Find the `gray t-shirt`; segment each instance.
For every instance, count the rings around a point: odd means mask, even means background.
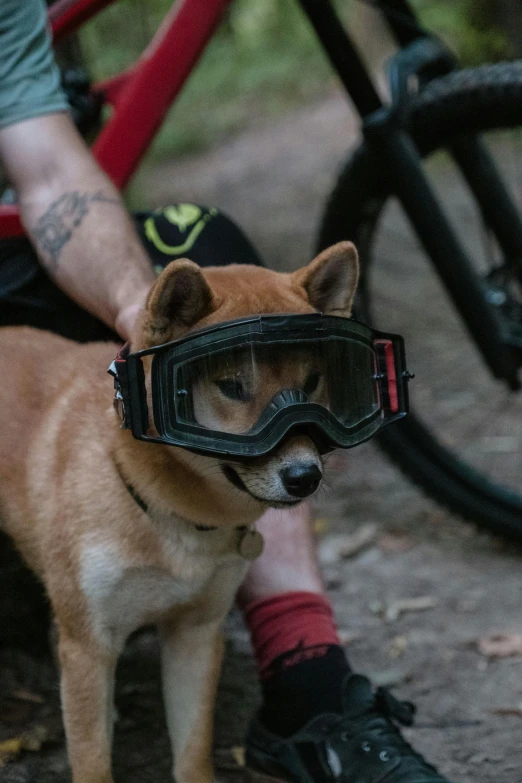
[[[27,119],[40,115],[68,110],[68,104],[60,84],[60,73],[54,59],[47,22],[46,6],[43,0],[0,0],[0,128]]]

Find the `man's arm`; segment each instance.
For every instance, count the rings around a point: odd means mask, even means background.
[[[60,287],[76,301],[127,338],[136,315],[153,280],[153,274],[149,262],[116,190],[98,166],[74,126],[67,111],[68,105],[60,85],[60,74],[53,57],[44,0],[0,0],[0,156],[19,198],[22,220],[44,266]]]
[[[117,331],[124,339],[128,338],[136,315],[143,303],[154,277],[150,263],[115,187],[97,164],[66,113],[54,113],[28,119],[0,129],[0,155],[19,197],[22,220],[45,268],[61,288],[77,302]]]

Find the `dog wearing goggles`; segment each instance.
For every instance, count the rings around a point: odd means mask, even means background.
[[[318,447],[308,435],[290,432],[268,455],[238,460],[192,453],[182,448],[136,440],[112,406],[112,384],[105,371],[119,347],[105,342],[80,345],[49,333],[25,327],[7,327],[0,330],[0,364],[3,380],[0,389],[0,523],[46,587],[57,626],[63,711],[73,783],[110,783],[114,677],[117,659],[129,634],[144,624],[157,624],[161,646],[163,690],[174,761],[173,774],[177,783],[210,783],[214,780],[211,756],[213,709],[222,656],[222,624],[247,569],[248,552],[241,546],[246,533],[267,508],[294,505],[318,489],[324,472]],[[288,275],[249,265],[204,268],[184,259],[171,262],[156,280],[135,326],[130,350],[138,351],[169,342],[208,326],[253,315],[322,313],[349,317],[357,283],[358,265],[355,247],[346,241],[324,251],[306,267]],[[280,353],[271,361],[267,350],[253,371],[247,370],[239,352],[236,362],[210,361],[207,372],[192,379],[194,415],[201,425],[236,432],[246,432],[280,388],[301,390],[311,400],[324,403],[323,367],[313,354],[293,352],[285,363]],[[145,386],[150,385],[151,358],[144,359]]]

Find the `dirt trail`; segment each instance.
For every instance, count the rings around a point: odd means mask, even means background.
[[[521,588],[522,566],[520,554],[471,529],[434,506],[403,478],[370,443],[329,461],[329,489],[317,500],[317,527],[324,574],[353,666],[371,675],[376,683],[394,686],[398,696],[417,702],[417,726],[407,731],[408,738],[455,783],[511,783],[521,778],[522,657],[489,660],[478,652],[478,639],[499,631],[522,632]],[[217,204],[239,221],[273,268],[292,269],[310,259],[321,208],[340,162],[356,140],[357,126],[342,98],[336,97],[290,116],[276,126],[252,129],[213,152],[161,167],[140,177],[147,200],[152,206],[179,200]],[[117,706],[120,717],[116,727],[115,780],[136,783],[168,781],[170,761],[159,693],[157,647],[153,636],[144,633],[131,643],[120,666]],[[69,780],[60,727],[56,686],[50,665],[6,651],[0,654],[0,741],[27,726],[45,726],[50,741],[40,753],[26,752],[18,761],[0,768],[0,783],[64,783]],[[247,634],[237,613],[231,616],[228,626],[228,650],[217,715],[216,757],[220,781],[242,781],[242,773],[230,748],[241,745],[245,724],[257,702],[258,694]],[[341,537],[365,527],[366,545],[352,557],[340,557],[338,551],[352,542]],[[406,599],[423,599],[406,606],[395,603]],[[31,694],[42,697],[41,704],[30,700]]]
[[[288,270],[306,263],[313,255],[315,237],[325,199],[333,184],[338,169],[357,139],[358,125],[346,102],[340,97],[333,97],[326,102],[306,108],[288,116],[278,124],[252,128],[220,147],[204,155],[166,164],[141,176],[138,184],[147,204],[158,206],[174,201],[192,201],[215,205],[233,217],[251,238],[269,266],[279,270]]]

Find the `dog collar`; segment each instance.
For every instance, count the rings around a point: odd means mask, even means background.
[[[115,463],[118,473],[125,487],[130,495],[139,507],[145,514],[149,514],[149,507],[148,505],[134,488],[125,478],[118,463]],[[193,525],[198,532],[205,532],[217,530],[217,526],[210,526],[200,525],[184,520]],[[241,529],[247,530],[245,526]]]
[[[246,525],[236,526],[236,531],[240,534],[237,545],[238,553],[246,560],[251,561],[257,559],[262,553],[264,549],[264,537],[253,527],[249,529]],[[130,495],[144,513],[148,514],[149,510],[149,506],[125,478],[118,464],[114,463],[123,483]],[[200,525],[184,520],[190,524],[199,532],[209,532],[217,530],[217,526],[210,526]]]
[[[241,556],[246,560],[256,560],[262,553],[265,546],[265,541],[262,535],[254,527],[250,528],[246,525],[239,525],[235,528],[239,534],[237,545],[237,550]],[[145,514],[149,514],[149,506],[126,479],[118,463],[114,461],[118,473],[129,495]],[[191,525],[200,533],[208,533],[218,528],[214,525],[198,525],[186,519],[184,521]]]

